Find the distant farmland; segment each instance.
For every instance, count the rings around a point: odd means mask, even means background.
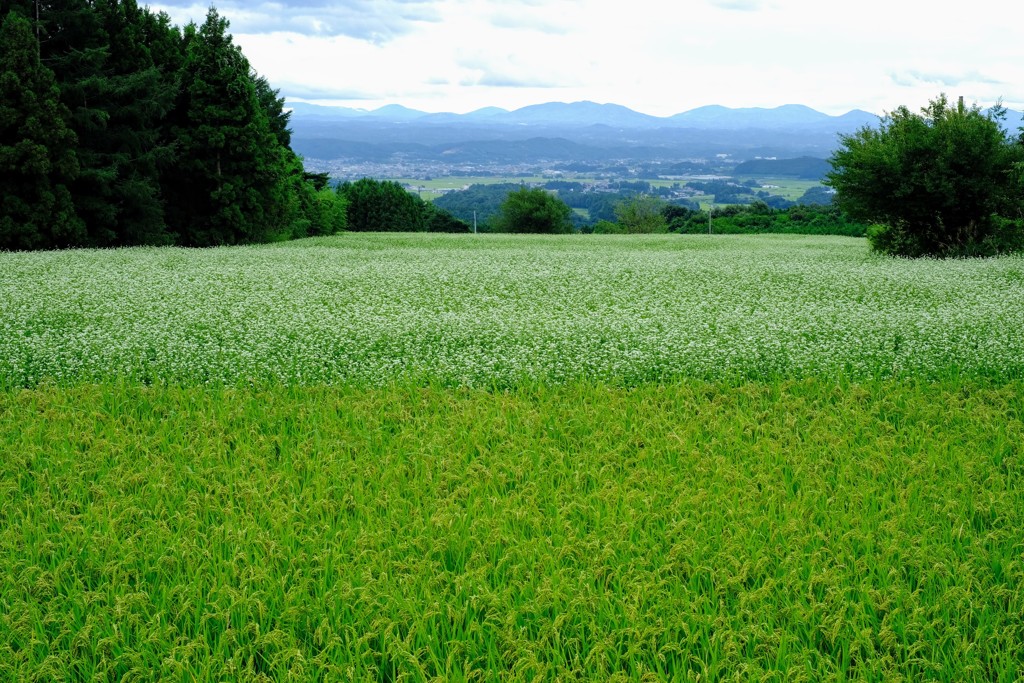
[[[416,192],[422,199],[433,200],[445,192],[462,190],[473,184],[515,184],[542,185],[552,180],[552,177],[530,176],[483,176],[479,177],[465,176],[448,176],[428,179],[404,178],[392,179]],[[739,178],[740,182],[753,179],[759,183],[753,190],[763,190],[791,201],[796,201],[810,188],[822,184],[817,181],[781,177],[749,178],[744,176]],[[653,187],[670,187],[687,184],[687,180],[661,179],[642,179]],[[728,202],[715,204],[711,195],[695,195],[690,197],[705,209],[709,206],[727,206]],[[570,182],[579,182],[585,186],[606,182],[608,180],[592,177],[573,177]]]

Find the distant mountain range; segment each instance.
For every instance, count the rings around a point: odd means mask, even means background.
[[[471,123],[493,125],[565,125],[584,126],[599,125],[620,128],[646,129],[668,127],[710,129],[762,128],[767,129],[801,126],[838,126],[847,129],[876,124],[880,117],[862,110],[853,110],[841,116],[830,116],[806,106],[794,104],[771,108],[730,108],[718,105],[709,105],[666,117],[659,117],[640,113],[621,105],[582,101],[571,103],[555,102],[528,106],[512,111],[494,107],[481,109],[464,114],[423,112],[398,105],[390,105],[373,110],[326,106],[297,102],[286,104],[292,110],[294,119],[307,119],[345,121],[355,120],[397,123],[415,122],[429,124]]]
[[[774,108],[730,108],[713,104],[665,117],[646,115],[620,105],[584,101],[571,103],[554,102],[529,106],[512,111],[490,107],[463,114],[422,112],[395,104],[369,110],[291,102],[285,105],[292,110],[293,148],[308,159],[330,160],[326,168],[371,164],[410,169],[446,171],[457,166],[500,171],[526,165],[616,167],[631,163],[667,164],[704,159],[725,159],[732,164],[762,158],[828,157],[839,144],[839,135],[852,133],[865,126],[878,126],[879,116],[857,109],[835,117],[795,103]],[[1010,111],[1005,126],[1014,131],[1020,124],[1022,113]]]

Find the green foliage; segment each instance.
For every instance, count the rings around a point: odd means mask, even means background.
[[[311,184],[315,190],[320,191],[326,189],[329,183],[329,174],[325,172],[312,172],[304,171],[303,176],[305,181]]]
[[[277,92],[253,71],[226,31],[227,23],[212,10],[203,27],[189,26],[182,35],[165,14],[154,14],[133,0],[69,0],[62,2],[7,0],[0,5],[2,18],[33,17],[22,42],[4,47],[5,58],[21,60],[6,85],[14,93],[2,103],[18,103],[0,125],[0,156],[13,170],[6,174],[0,248],[36,248],[180,243],[199,245],[262,241],[331,233],[340,222],[318,215],[317,189],[289,147],[288,115]],[[26,130],[24,121],[45,131],[46,141]],[[56,110],[46,111],[55,92],[59,99]]]
[[[782,210],[774,209],[763,202],[754,202],[753,204],[718,207],[713,210],[711,231],[720,234],[791,234],[865,236],[869,225],[851,219],[835,205],[799,204]],[[687,234],[700,234],[709,232],[709,217],[706,211],[689,211],[670,218],[669,231]]]
[[[672,680],[1018,681],[1024,674],[1024,580],[1019,531],[1024,527],[1023,386],[960,381],[843,383],[812,379],[758,383],[659,382],[625,390],[596,384],[524,387],[513,391],[449,390],[431,386],[210,388],[108,383],[0,392],[0,680],[166,680],[173,681],[451,680],[565,681]]]
[[[625,227],[620,223],[601,219],[594,223],[590,231],[594,234],[625,234],[626,232]]]
[[[624,232],[630,234],[640,234],[663,233],[668,231],[668,223],[663,213],[666,203],[662,200],[649,196],[641,195],[619,202],[615,207],[615,215]]]
[[[419,208],[413,196],[396,183],[388,181],[384,182],[368,178],[364,178],[354,182],[347,182],[337,187],[337,194],[346,201],[349,229],[355,231],[415,231],[419,226]]]
[[[428,232],[443,233],[464,233],[472,231],[472,226],[468,223],[455,217],[448,212],[435,206],[429,202],[425,202],[423,208],[426,218],[426,228]]]
[[[258,75],[255,71],[251,71],[250,75],[260,106],[267,118],[272,133],[281,147],[290,149],[291,139],[291,132],[289,126],[291,111],[284,111],[284,98],[278,97],[279,91],[272,88],[267,80],[263,77]]]
[[[984,115],[978,107],[950,106],[944,94],[916,115],[902,106],[882,120],[879,129],[865,128],[842,139],[842,146],[831,158],[833,169],[825,183],[836,189],[838,205],[852,217],[880,225],[869,234],[874,249],[883,253],[904,256],[952,256],[993,254],[1024,246],[1024,196],[1013,172],[1024,159],[1024,147],[1005,133],[1000,123],[1003,111]]]
[[[381,181],[369,178],[364,178],[354,182],[346,182],[339,186],[337,192],[347,203],[348,229],[359,232],[468,232],[470,227],[447,212],[424,201],[418,196],[407,191],[400,183],[393,181]]]
[[[139,8],[133,0],[100,0],[87,7],[80,4],[74,17],[78,30],[70,34],[73,40],[57,58],[57,63],[72,68],[60,77],[64,101],[71,110],[78,139],[81,171],[72,189],[79,214],[89,228],[88,244],[102,246],[169,243],[173,238],[166,229],[159,170],[174,158],[171,142],[164,133],[163,123],[173,105],[178,75],[165,64],[155,62],[146,42],[179,39],[175,29],[154,21],[149,11]],[[76,65],[78,53],[90,56],[89,60]]]
[[[67,187],[84,228],[72,245],[162,244],[168,241],[162,212],[157,165],[166,161],[171,154],[167,140],[161,140],[162,119],[174,98],[175,71],[158,69],[148,45],[163,58],[168,38],[159,34],[173,31],[131,0],[68,0],[64,2],[10,2],[10,10],[32,17],[41,42],[39,49],[43,63],[54,72],[62,103],[70,113],[66,123],[76,136],[75,152],[80,169]]]
[[[419,197],[408,192],[397,182],[364,178],[354,182],[347,182],[338,187],[337,193],[347,201],[348,225],[350,230],[361,232],[370,231],[387,231],[420,232],[426,231],[424,203]]]
[[[667,204],[662,208],[662,213],[667,223],[668,231],[673,232],[685,232],[684,228],[693,218],[704,215],[706,221],[706,215],[702,214],[698,206],[692,206],[688,204],[673,203]]]
[[[347,201],[335,191],[326,187],[316,192],[315,198],[316,202],[313,213],[312,228],[308,235],[329,235],[345,231],[348,225],[347,220]]]
[[[334,191],[326,188],[317,190],[304,171],[300,159],[289,150],[283,149],[283,156],[287,165],[286,181],[288,188],[285,203],[280,209],[283,217],[282,225],[288,226],[287,230],[278,235],[279,239],[298,239],[308,237],[333,234],[345,230],[347,223],[346,201]]]
[[[501,206],[501,210],[495,221],[496,230],[500,232],[554,234],[572,232],[572,209],[559,198],[540,188],[528,188],[524,186],[517,190],[510,192]]]
[[[174,131],[179,152],[168,194],[181,243],[196,246],[266,241],[288,228],[294,218],[294,205],[289,203],[289,175],[302,170],[292,167],[293,153],[281,145],[268,116],[268,102],[261,102],[248,62],[227,32],[228,22],[211,8],[204,23],[195,33],[187,47],[178,106],[179,124]]]
[[[38,58],[39,45],[28,21],[14,12],[4,17],[0,34],[0,249],[29,249],[80,244],[84,237],[84,225],[76,213],[68,187],[79,174],[79,166],[76,152],[77,138],[67,125],[71,113],[59,102],[59,93],[53,74]]]
[[[509,183],[481,184],[477,183],[471,185],[464,190],[449,192],[435,199],[433,205],[446,211],[459,220],[471,225],[475,216],[478,226],[478,231],[483,232],[490,231],[494,218],[499,214],[501,206],[510,192],[516,190],[520,185]]]

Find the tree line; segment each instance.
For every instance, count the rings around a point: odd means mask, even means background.
[[[327,187],[327,176],[307,173],[290,146],[289,115],[277,91],[255,72],[227,30],[228,22],[212,8],[202,25],[173,26],[165,13],[155,13],[131,0],[0,1],[0,248],[16,249],[173,244],[195,246],[260,242],[333,233],[345,228],[348,219],[344,198]]]
[[[87,246],[169,245],[204,246],[272,241],[335,233],[345,229],[469,232],[469,213],[475,208],[485,229],[512,232],[703,232],[709,221],[711,232],[811,232],[868,236],[876,251],[903,256],[985,255],[1024,249],[1024,135],[1010,136],[1000,124],[1005,111],[951,106],[943,95],[917,115],[902,106],[885,117],[877,129],[867,127],[841,139],[825,183],[835,191],[835,206],[819,193],[805,201],[826,203],[823,207],[773,205],[775,198],[758,195],[749,206],[717,209],[710,216],[691,203],[666,203],[645,183],[621,185],[615,195],[588,194],[568,183],[553,188],[475,187],[465,196],[454,193],[431,205],[394,183],[365,179],[331,189],[326,174],[307,173],[291,147],[290,116],[276,90],[253,69],[228,32],[229,23],[211,7],[202,25],[173,26],[165,13],[155,13],[131,0],[0,0],[0,249],[36,249]],[[707,184],[719,203],[745,186]],[[589,221],[571,208],[587,211]]]
[[[450,192],[437,198],[434,203],[450,212],[458,219],[471,221],[475,212],[481,232],[517,232],[509,218],[510,208],[513,214],[528,200],[537,206],[547,206],[549,216],[568,216],[568,228],[561,218],[543,224],[539,232],[575,232],[605,234],[674,233],[694,234],[709,232],[709,218],[712,232],[726,234],[786,233],[864,236],[869,228],[867,223],[853,219],[832,202],[833,196],[820,187],[816,193],[808,192],[807,203],[790,203],[782,209],[761,201],[712,208],[711,215],[691,200],[668,201],[658,196],[637,193],[635,186],[619,192],[581,192],[582,184],[569,181],[551,181],[542,187],[530,188],[510,183],[472,185],[465,190]],[[588,220],[559,206],[590,209]],[[595,202],[581,207],[581,198],[593,198]]]
[[[448,232],[453,233],[471,231],[470,224],[457,218],[431,203],[408,191],[398,182],[365,178],[352,182],[343,183],[337,189],[337,194],[347,207],[348,230],[359,231]]]

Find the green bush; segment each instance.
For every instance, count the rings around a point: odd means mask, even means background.
[[[884,253],[910,257],[987,255],[1020,249],[1020,218],[1024,205],[1020,170],[1024,164],[1024,145],[1010,137],[1000,124],[1006,113],[1000,106],[985,114],[977,107],[949,106],[944,94],[916,115],[903,106],[883,119],[878,129],[867,127],[842,139],[842,146],[831,159],[833,170],[824,182],[837,190],[836,201],[843,210],[856,219],[879,224],[868,234],[873,249]]]
[[[535,188],[528,188],[524,186],[517,190],[510,192],[501,206],[500,213],[495,218],[495,225],[498,232],[521,233],[568,233],[572,231],[572,209],[563,201],[543,189]]]

